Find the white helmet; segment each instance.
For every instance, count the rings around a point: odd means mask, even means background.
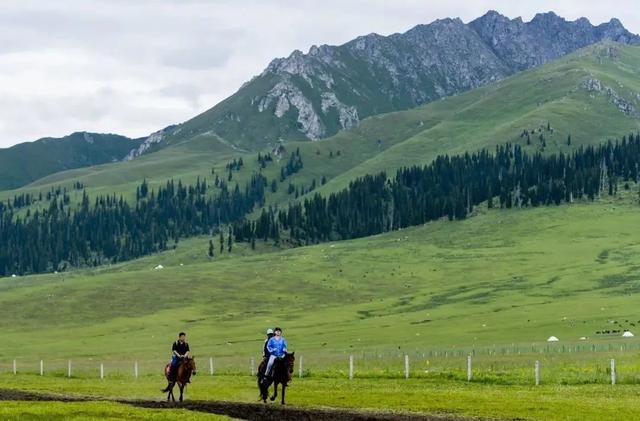
[[[274,330],[272,328],[268,328],[266,332],[267,335],[275,333],[274,332]]]

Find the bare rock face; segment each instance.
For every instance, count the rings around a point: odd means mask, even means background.
[[[638,117],[639,114],[635,106],[631,101],[620,95],[611,87],[604,85],[600,80],[593,78],[588,78],[580,84],[580,87],[591,93],[594,98],[599,95],[606,95],[609,103],[616,107],[618,110],[626,115],[631,116]],[[631,92],[631,96],[640,99],[640,94],[635,92]]]
[[[492,10],[483,16],[473,21],[469,24],[492,50],[498,56],[514,71],[522,70],[545,63],[579,49],[604,40],[609,40],[625,43],[640,44],[640,38],[628,32],[617,19],[613,19],[609,22],[594,27],[585,17],[572,22],[558,16],[552,12],[537,15],[529,22],[524,22],[519,18],[511,20]]]
[[[322,95],[322,99],[321,108],[323,113],[327,113],[330,108],[334,108],[338,113],[340,126],[347,129],[357,126],[359,122],[358,113],[356,108],[352,106],[347,106],[338,100],[334,92],[324,92]]]
[[[144,154],[150,150],[153,146],[161,143],[165,138],[170,129],[175,126],[170,126],[166,128],[155,132],[150,135],[144,139],[140,145],[136,148],[131,150],[123,159],[123,161],[130,161]]]
[[[313,140],[318,139],[324,135],[324,128],[310,100],[306,98],[299,88],[286,77],[282,82],[277,83],[259,102],[257,106],[259,112],[263,112],[270,109],[270,106],[275,103],[275,110],[273,111],[276,117],[281,118],[292,108],[297,109],[297,120],[301,132],[305,134],[308,138]]]

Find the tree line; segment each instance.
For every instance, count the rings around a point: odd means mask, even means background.
[[[152,190],[145,179],[136,190],[136,202],[131,204],[117,195],[99,196],[91,200],[84,190],[80,204],[71,205],[66,197],[53,195],[47,209],[21,213],[12,205],[0,206],[0,275],[35,273],[128,260],[170,248],[184,237],[221,232],[220,226],[229,226],[226,249],[232,250],[231,235],[238,242],[250,242],[253,246],[258,239],[280,243],[284,238],[296,245],[364,237],[444,218],[455,220],[466,218],[478,204],[485,202],[491,207],[505,208],[550,205],[582,199],[593,200],[604,194],[616,194],[620,182],[640,182],[640,134],[624,136],[620,141],[580,148],[569,154],[528,154],[518,145],[507,144],[496,147],[495,151],[483,150],[456,156],[441,155],[428,165],[403,168],[390,177],[383,172],[355,179],[345,190],[325,196],[317,194],[281,209],[264,208],[267,179],[256,173],[242,190],[237,183],[233,189],[221,180],[215,183],[217,189],[214,195],[205,179],[190,186],[170,179],[164,186]],[[260,215],[251,221],[245,217],[257,207],[263,207]],[[301,164],[297,151],[288,159],[293,167]],[[210,244],[210,257],[214,255],[214,246]]]
[[[580,199],[594,200],[604,194],[615,195],[620,181],[640,182],[640,134],[624,136],[620,141],[606,143],[599,146],[582,147],[569,154],[544,155],[540,153],[528,154],[518,145],[509,144],[498,146],[492,154],[488,149],[456,156],[441,155],[428,165],[402,168],[390,179],[384,172],[355,179],[345,190],[325,196],[317,194],[282,210],[264,209],[256,220],[242,220],[235,223],[233,231],[237,241],[253,241],[259,239],[279,241],[286,236],[295,244],[301,244],[357,238],[399,229],[443,218],[457,220],[466,218],[478,204],[486,202],[490,208],[498,206],[502,208],[555,205]]]
[[[220,227],[242,218],[255,207],[264,205],[266,178],[256,173],[242,191],[237,184],[233,190],[223,184],[218,194],[208,194],[207,182],[198,180],[195,185],[183,185],[181,181],[170,180],[156,190],[150,190],[146,181],[137,189],[137,200],[133,205],[114,195],[96,197],[93,204],[85,190],[78,208],[73,209],[57,197],[53,197],[47,209],[35,211],[26,216],[15,213],[13,208],[6,206],[0,208],[0,275],[22,274],[65,270],[69,266],[92,266],[131,259],[170,248],[182,237],[211,234]]]

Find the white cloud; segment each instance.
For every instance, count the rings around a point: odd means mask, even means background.
[[[403,32],[415,25],[446,17],[459,17],[468,22],[492,8],[510,17],[522,16],[527,21],[536,13],[551,10],[571,20],[584,16],[596,24],[617,16],[631,32],[640,32],[640,12],[633,1],[623,0],[614,3],[595,1],[466,1],[460,0],[436,1],[400,0],[392,2],[379,0],[326,1],[230,0],[209,1],[199,0],[63,0],[50,2],[42,0],[4,0],[0,12],[0,147],[45,136],[61,136],[77,130],[118,133],[134,137],[145,135],[167,125],[183,121],[207,109],[234,92],[246,81],[263,70],[272,58],[288,55],[293,49],[307,50],[313,44],[340,44],[362,34]]]

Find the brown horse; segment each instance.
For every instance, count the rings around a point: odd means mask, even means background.
[[[260,392],[260,398],[265,404],[269,393],[269,388],[271,384],[274,384],[274,393],[269,399],[274,402],[278,395],[278,385],[282,385],[282,393],[281,404],[285,406],[285,394],[286,388],[291,380],[294,370],[295,356],[295,352],[293,353],[286,353],[284,357],[280,359],[276,359],[272,368],[272,376],[265,378],[263,373],[266,368],[266,361],[263,361],[258,372],[258,385]]]
[[[176,383],[178,384],[180,391],[179,401],[183,402],[183,392],[186,384],[190,383],[191,375],[196,375],[196,368],[195,359],[192,357],[186,357],[179,365],[177,369],[177,374],[175,379],[172,378],[170,372],[170,363],[165,368],[165,375],[169,385],[161,392],[168,392],[167,401],[173,400],[175,403],[175,398],[173,394],[173,389]]]

